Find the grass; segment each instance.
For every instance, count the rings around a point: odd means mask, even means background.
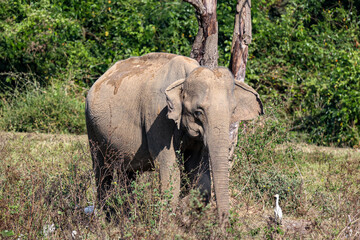
[[[219,231],[214,200],[207,206],[203,206],[197,199],[197,191],[191,191],[190,197],[183,200],[177,210],[172,211],[169,202],[169,196],[160,193],[158,173],[154,172],[141,175],[132,185],[133,190],[132,194],[124,192],[121,183],[117,184],[107,204],[114,207],[118,217],[110,223],[106,222],[104,211],[97,209],[95,214],[84,214],[84,207],[95,205],[96,190],[86,135],[74,135],[0,132],[0,157],[3,161],[0,167],[0,234],[3,238],[42,239],[70,239],[74,237],[80,239],[111,239],[115,238],[128,239],[258,239],[299,238],[322,239],[327,238],[344,239],[347,235],[354,239],[360,237],[360,151],[355,149],[320,147],[300,142],[292,142],[285,123],[280,121],[276,111],[267,108],[267,115],[258,122],[242,124],[240,130],[241,135],[231,171],[231,226],[225,234]],[[272,222],[274,201],[273,196],[276,192],[280,194],[280,205],[283,209],[284,217],[282,225],[276,225]],[[53,225],[54,230],[51,234],[47,229]],[[125,206],[129,206],[130,214],[126,214]]]
[[[6,131],[27,132],[56,133],[84,134],[86,130],[85,125],[85,119],[84,112],[85,104],[84,89],[75,85],[72,81],[66,82],[55,81],[47,87],[42,87],[35,81],[31,75],[15,75],[19,80],[19,85],[12,89],[0,95],[0,130]]]
[[[351,231],[353,236],[349,239],[354,239],[360,236],[360,227],[359,223],[360,215],[360,183],[359,179],[360,173],[360,151],[352,149],[343,149],[327,147],[319,147],[303,143],[297,144],[286,144],[276,147],[275,159],[287,154],[296,154],[297,158],[290,158],[291,163],[283,160],[271,166],[268,163],[262,166],[257,165],[253,173],[241,172],[244,179],[251,183],[252,174],[267,174],[264,181],[268,186],[253,183],[247,193],[243,193],[243,196],[236,199],[235,206],[241,206],[237,210],[238,223],[244,238],[277,238],[344,239]],[[272,180],[273,167],[288,177],[288,183],[295,179],[300,180],[290,187],[290,193],[282,194],[280,202],[284,215],[283,223],[279,228],[271,224],[274,203],[271,198],[273,192],[271,188],[265,189],[270,185],[279,192],[284,188],[284,181]]]
[[[108,224],[104,211],[98,209],[95,214],[86,215],[83,208],[95,205],[96,190],[89,151],[86,136],[42,134],[38,133],[20,133],[0,132],[0,156],[5,164],[0,167],[0,234],[4,237],[12,238],[21,236],[25,239],[71,239],[74,231],[82,238],[89,239],[99,239],[120,237],[124,239],[153,239],[157,237],[188,239],[196,239],[190,236],[203,236],[219,234],[210,230],[214,224],[206,225],[199,220],[206,217],[209,222],[216,224],[216,212],[214,208],[202,207],[195,197],[189,199],[188,206],[184,206],[173,213],[170,209],[169,196],[160,193],[159,179],[156,173],[143,174],[132,186],[134,190],[132,194],[120,194],[123,190],[121,184],[117,184],[107,203],[115,208],[118,218]],[[130,216],[125,215],[125,201],[130,207]],[[50,233],[46,232],[54,223],[54,231]],[[203,213],[198,211],[199,207],[204,209]],[[201,230],[197,230],[195,226],[202,226]],[[193,196],[198,195],[194,191]],[[194,221],[199,223],[192,225]],[[181,224],[181,228],[177,223]]]

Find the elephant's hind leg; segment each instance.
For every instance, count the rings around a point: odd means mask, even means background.
[[[111,195],[113,178],[114,166],[107,164],[109,156],[106,150],[103,150],[103,147],[98,142],[90,140],[90,146],[93,164],[93,169],[95,173],[95,177],[97,190],[97,206],[102,209],[106,212],[107,220],[110,220],[111,216],[112,210],[106,202],[109,196]]]

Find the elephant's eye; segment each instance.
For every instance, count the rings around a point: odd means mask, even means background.
[[[199,118],[200,118],[203,113],[202,110],[196,110],[194,113],[194,117]]]

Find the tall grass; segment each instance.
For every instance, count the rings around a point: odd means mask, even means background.
[[[76,134],[85,133],[84,101],[85,99],[84,94],[81,93],[82,89],[70,83],[65,84],[60,82],[54,82],[46,88],[41,87],[37,82],[32,80],[30,76],[26,75],[24,76],[16,76],[21,84],[14,89],[8,90],[0,101],[0,129],[4,131],[31,132],[54,133],[72,133]]]

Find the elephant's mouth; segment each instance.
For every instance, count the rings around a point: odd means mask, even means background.
[[[197,119],[193,119],[195,118],[185,116],[182,120],[182,126],[187,133],[191,138],[194,138],[201,139],[204,133],[204,129],[202,123]],[[188,115],[191,116],[193,115]]]
[[[195,130],[191,128],[188,128],[188,132],[190,136],[195,137],[199,137],[200,135],[200,134],[199,130]]]
[[[198,140],[202,139],[202,134],[203,136],[202,132],[199,128],[195,129],[190,126],[187,126],[186,129],[188,131],[186,131],[190,137],[198,139]]]

